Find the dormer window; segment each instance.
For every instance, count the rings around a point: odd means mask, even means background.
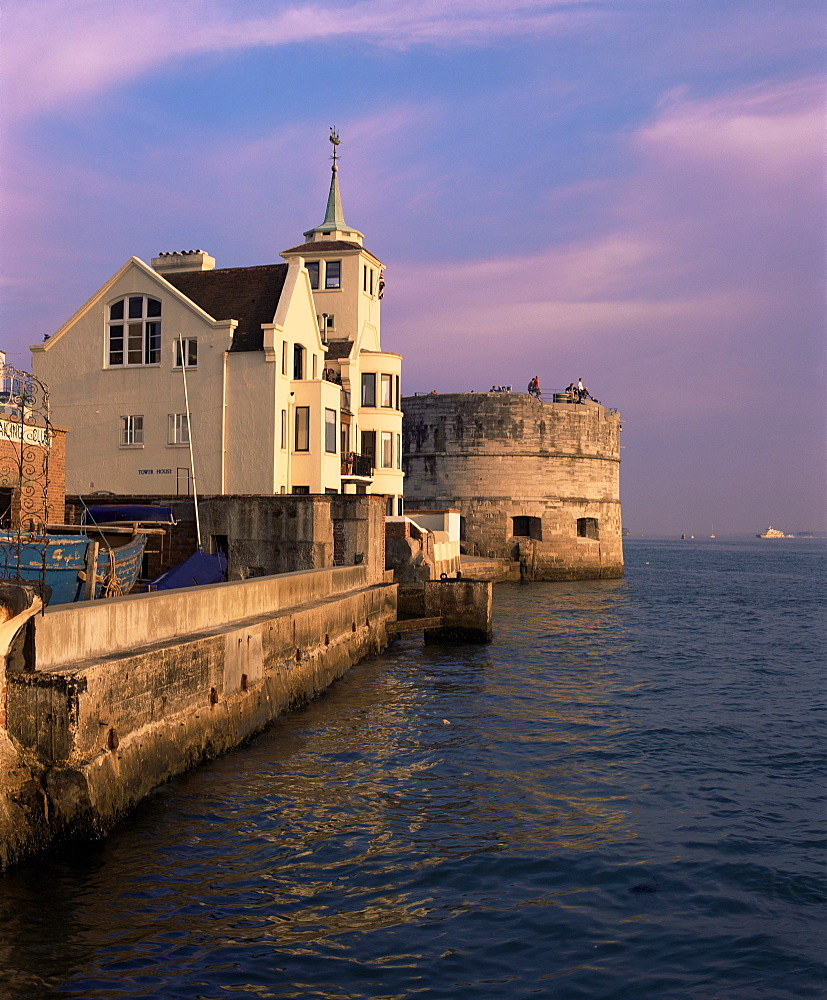
[[[341,261],[327,261],[325,271],[325,289],[337,289],[341,287]]]
[[[110,304],[107,335],[108,339],[108,363],[110,367],[155,365],[160,363],[161,327],[161,301],[148,296],[128,296]]]

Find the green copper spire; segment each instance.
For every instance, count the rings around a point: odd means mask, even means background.
[[[331,127],[329,139],[333,146],[331,183],[328,198],[325,217],[321,226],[316,228],[320,231],[333,231],[345,229],[346,225],[343,214],[340,192],[338,182],[338,164],[337,160],[338,146],[341,141],[335,128]]]
[[[333,234],[342,234],[337,238],[355,242],[361,245],[362,234],[348,226],[344,219],[338,180],[338,147],[341,141],[335,128],[331,127],[329,138],[333,146],[332,165],[332,174],[324,221],[318,226],[304,233],[305,238],[312,242],[321,237],[329,236]]]

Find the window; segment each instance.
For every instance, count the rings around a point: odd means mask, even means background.
[[[310,495],[310,486],[292,486],[292,493],[298,495]]]
[[[390,517],[394,515],[394,511],[395,505],[393,496],[386,497],[386,516]]]
[[[317,355],[314,353],[312,356],[312,378],[314,381],[317,377]]]
[[[160,364],[161,318],[161,301],[147,296],[128,296],[109,305],[108,336],[108,362],[110,366],[130,366]]]
[[[340,427],[340,450],[343,455],[350,451],[349,445],[350,435],[350,425],[342,420]]]
[[[387,374],[381,374],[381,405],[384,407],[393,407],[393,380],[391,375]]]
[[[189,430],[187,414],[168,414],[168,444],[173,445],[184,445],[189,444]]]
[[[305,348],[300,344],[294,344],[293,367],[293,380],[304,380],[305,360]]]
[[[325,451],[329,453],[336,453],[337,449],[337,427],[336,410],[329,408],[325,408]]]
[[[282,343],[282,356],[281,373],[286,376],[287,373],[288,343],[284,340]]]
[[[373,296],[374,288],[374,273],[373,269],[369,269],[369,293]]]
[[[2,377],[2,386],[0,390],[0,402],[4,404],[12,404],[18,406],[29,406],[33,403],[35,398],[33,382],[23,374],[10,371],[6,369]]]
[[[400,376],[396,374],[395,379],[395,407],[397,410],[401,409],[400,402]]]
[[[372,407],[376,407],[376,377],[375,373],[362,373],[362,397],[361,401],[363,406]]]
[[[287,411],[283,409],[281,411],[281,449],[287,449]]]
[[[306,266],[309,276],[311,288],[315,290],[319,289],[319,285],[320,265],[318,261],[313,262],[306,262],[305,266]]]
[[[401,434],[396,434],[396,468],[401,470],[402,456],[402,441]]]
[[[129,415],[121,417],[121,433],[120,444],[123,446],[143,445],[144,441],[143,434],[143,415]]]
[[[366,265],[363,265],[363,290],[373,296],[374,286],[374,271]]]
[[[598,519],[594,518],[579,518],[577,521],[577,536],[590,539],[599,540],[599,534]]]
[[[401,495],[397,500],[397,516],[403,516],[403,498]]]
[[[389,432],[381,432],[381,468],[393,468],[393,435]]]
[[[295,412],[296,416],[295,427],[295,451],[309,451],[310,435],[309,437],[310,425],[309,417],[310,409],[308,406],[297,406]]]
[[[174,368],[182,368],[182,353],[186,368],[197,368],[197,338],[179,338],[174,341]]]
[[[341,287],[341,261],[329,261],[326,263],[325,276],[325,289],[337,289]]]
[[[376,431],[363,431],[361,434],[361,455],[370,459],[371,465],[375,467],[376,463]]]
[[[512,534],[516,537],[528,537],[537,540],[542,540],[542,523],[540,518],[527,516],[514,516],[512,519],[513,525]]]

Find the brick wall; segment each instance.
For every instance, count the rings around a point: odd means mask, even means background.
[[[49,454],[43,445],[27,442],[22,448],[19,441],[9,440],[8,434],[0,434],[0,486],[13,489],[11,516],[13,526],[27,527],[30,521],[41,524],[45,518],[48,523],[62,523],[64,515],[65,475],[65,444],[66,430],[53,427],[52,443]],[[19,425],[11,421],[12,435]]]

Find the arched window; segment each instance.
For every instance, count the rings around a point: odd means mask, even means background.
[[[159,364],[161,349],[161,301],[148,296],[132,295],[117,300],[109,305],[108,328],[108,366],[138,366]]]

